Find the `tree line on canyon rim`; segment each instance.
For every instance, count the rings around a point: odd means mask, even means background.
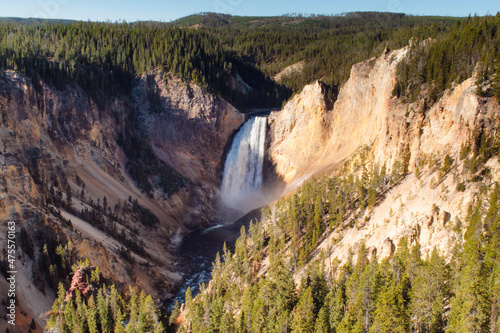
[[[78,84],[101,109],[106,108],[112,97],[130,97],[135,77],[155,69],[206,88],[213,94],[239,106],[254,107],[278,106],[306,84],[320,78],[331,87],[329,97],[334,99],[340,86],[347,80],[352,64],[381,54],[386,47],[392,49],[405,46],[412,37],[416,40],[434,39],[427,43],[414,43],[409,57],[400,64],[394,95],[408,103],[423,97],[430,106],[444,90],[478,72],[479,95],[499,97],[500,15],[489,17],[452,18],[412,17],[397,14],[356,13],[343,16],[304,18],[285,17],[264,19],[255,25],[254,19],[203,15],[206,25],[196,30],[155,23],[118,24],[106,23],[25,24],[19,23],[0,24],[0,67],[28,75],[40,94],[42,81],[59,90]],[[259,223],[242,233],[233,255],[227,250],[214,264],[212,292],[186,298],[187,318],[180,330],[226,332],[292,329],[298,332],[370,331],[374,332],[418,330],[422,332],[459,331],[462,326],[481,331],[498,329],[499,282],[498,271],[499,220],[494,211],[498,205],[498,186],[484,202],[490,207],[484,214],[480,205],[471,209],[464,248],[455,248],[452,262],[448,264],[436,253],[424,260],[418,259],[419,248],[403,242],[393,258],[379,263],[368,259],[366,251],[361,248],[357,261],[337,268],[342,273],[334,279],[331,267],[310,266],[299,290],[291,280],[292,271],[305,265],[326,232],[342,226],[350,214],[374,206],[386,187],[396,184],[407,171],[406,158],[402,156],[392,174],[386,175],[383,167],[363,172],[360,178],[337,177],[309,182],[294,196],[281,202],[281,222],[275,235]],[[120,331],[123,322],[137,317],[137,306],[144,305],[149,327],[139,327],[136,331],[175,329],[177,307],[170,323],[163,313],[159,320],[148,299],[123,289],[118,292],[89,279],[102,289],[101,310],[81,299],[57,300],[50,325],[69,331]],[[476,132],[474,144],[464,147],[461,155],[472,176],[455,184],[461,190],[469,182],[481,182],[489,173],[483,162],[498,155],[498,138],[489,138]],[[67,290],[72,264],[78,259],[66,252],[72,247],[51,242],[37,269],[51,280],[49,287],[55,288],[60,281]],[[143,170],[139,162],[127,167],[140,187],[147,193],[153,191],[147,177],[156,173],[165,174],[163,192],[172,194],[187,181],[156,160],[151,170]],[[131,162],[157,158],[149,151],[147,138],[140,137],[135,126],[136,110],[130,109],[128,130],[118,140]],[[86,218],[110,233],[107,226],[124,221],[113,220],[113,212],[98,203]],[[305,59],[305,68],[276,82],[269,78],[285,67]],[[232,89],[231,78],[237,74],[254,89],[247,94]],[[255,273],[266,251],[272,257],[268,276],[260,277]],[[127,214],[145,214],[153,227],[156,219],[131,203],[123,203]],[[284,241],[299,244],[286,262],[279,250]],[[68,206],[59,189],[46,197],[59,207]],[[449,159],[440,171],[444,176],[453,165]],[[23,235],[22,246],[29,252],[29,236]],[[336,193],[345,194],[358,200],[340,200]],[[132,306],[126,306],[124,300],[141,299]],[[131,244],[134,251],[140,251],[140,244]],[[423,288],[429,280],[433,286]],[[122,243],[129,247],[126,237]]]
[[[498,68],[499,50],[493,46],[498,43],[498,17],[476,17],[463,19],[439,17],[413,17],[400,14],[378,13],[354,13],[343,16],[293,17],[279,17],[263,19],[224,16],[209,14],[193,17],[195,21],[179,20],[185,24],[199,22],[205,25],[197,29],[189,29],[161,23],[93,23],[89,22],[24,24],[20,23],[0,23],[0,66],[30,75],[37,87],[41,79],[59,89],[69,85],[78,84],[103,108],[111,97],[130,93],[133,78],[151,70],[160,69],[205,87],[211,92],[242,108],[278,106],[294,92],[298,91],[307,83],[320,79],[332,87],[332,98],[347,79],[353,64],[380,54],[387,47],[394,49],[408,44],[409,39],[421,40],[430,37],[437,41],[412,48],[412,59],[399,69],[399,83],[396,87],[398,96],[404,97],[411,92],[413,100],[421,89],[422,84],[427,84],[431,100],[435,100],[439,94],[453,82],[458,83],[469,77],[480,62],[480,81],[491,79]],[[289,65],[305,60],[304,70],[283,77],[278,84],[269,78]],[[232,88],[230,77],[237,73],[253,88],[248,93]],[[498,96],[498,74],[495,92]]]
[[[0,25],[0,65],[32,76],[35,84],[41,79],[59,89],[64,89],[65,85],[78,84],[101,105],[105,105],[110,96],[130,93],[131,79],[136,76],[158,68],[205,87],[214,94],[225,98],[239,107],[267,107],[278,106],[294,91],[298,91],[306,84],[320,78],[335,89],[347,79],[352,64],[381,53],[385,46],[396,48],[407,44],[410,38],[438,37],[446,34],[458,19],[409,17],[399,14],[358,13],[344,16],[305,18],[294,24],[293,18],[280,17],[253,27],[249,18],[233,18],[227,24],[214,27],[210,25],[197,29],[188,29],[157,23],[93,23],[89,22],[24,24],[6,23]],[[302,72],[283,78],[283,82],[277,83],[268,78],[285,67],[305,59],[306,65]],[[237,73],[253,88],[247,93],[232,89],[229,78]]]

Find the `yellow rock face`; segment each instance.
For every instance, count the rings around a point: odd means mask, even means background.
[[[270,135],[271,139],[270,154],[276,167],[277,173],[289,184],[303,179],[313,174],[326,169],[342,160],[364,145],[370,144],[379,137],[385,124],[394,83],[395,71],[400,60],[405,56],[407,49],[401,49],[380,57],[371,59],[353,66],[350,78],[342,88],[336,101],[333,110],[327,110],[322,86],[319,82],[306,86],[300,94],[296,96],[287,104],[283,110],[270,116]]]
[[[319,81],[313,84],[306,86],[301,93],[295,96],[285,107],[282,111],[271,114],[269,118],[271,142],[270,151],[270,156],[275,164],[277,173],[288,183],[292,182],[295,178],[305,173],[308,169],[311,163],[317,160],[323,153],[330,134],[332,129],[330,111],[328,111],[325,103],[322,84]]]
[[[331,171],[342,162],[360,155],[359,152],[366,148],[367,153],[363,163],[385,165],[390,173],[395,161],[402,158],[402,153],[408,154],[408,175],[383,198],[374,209],[360,218],[359,226],[341,231],[341,242],[333,242],[340,236],[333,232],[320,246],[331,258],[346,262],[350,249],[355,249],[363,243],[379,258],[391,256],[402,237],[407,237],[412,242],[419,240],[424,256],[435,247],[443,254],[448,254],[458,235],[452,229],[464,221],[469,206],[474,203],[480,187],[472,184],[463,192],[456,189],[454,174],[448,174],[437,187],[432,185],[439,176],[436,168],[420,171],[418,177],[414,172],[419,161],[431,158],[441,162],[447,154],[457,163],[456,175],[463,171],[463,164],[458,158],[461,145],[469,140],[471,132],[476,128],[482,128],[490,135],[495,135],[500,112],[500,107],[494,98],[481,98],[477,96],[473,77],[444,92],[441,98],[431,108],[424,108],[423,99],[406,105],[392,95],[398,63],[407,55],[407,47],[354,65],[349,80],[342,86],[332,111],[326,109],[320,84],[316,83],[308,86],[279,112],[270,116],[270,144],[269,153],[276,168],[276,172],[288,185],[283,192],[291,191],[311,176]],[[487,164],[491,171],[492,179],[500,179],[500,165],[496,159],[491,159]]]

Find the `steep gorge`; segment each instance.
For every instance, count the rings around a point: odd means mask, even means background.
[[[157,72],[145,73],[135,84],[131,100],[115,98],[106,110],[101,109],[76,86],[61,92],[45,85],[38,91],[27,77],[8,71],[0,78],[2,121],[2,220],[17,220],[20,227],[34,231],[29,241],[36,248],[32,257],[23,254],[22,262],[27,266],[21,272],[19,295],[31,318],[49,308],[53,296],[47,287],[34,278],[32,272],[42,257],[44,242],[55,238],[63,243],[72,238],[77,257],[88,257],[103,270],[104,274],[122,284],[134,283],[157,296],[171,296],[172,284],[179,280],[171,254],[172,246],[188,229],[208,224],[215,216],[224,153],[237,129],[244,123],[245,117],[224,100],[215,98],[201,88]],[[459,230],[469,209],[481,191],[481,183],[469,182],[465,189],[457,188],[466,167],[459,157],[462,146],[470,142],[475,131],[492,136],[496,134],[500,107],[495,99],[478,97],[472,77],[447,92],[429,109],[422,100],[406,105],[392,95],[397,64],[407,55],[407,48],[385,53],[352,67],[350,78],[341,89],[334,106],[326,99],[325,86],[319,81],[307,86],[279,112],[273,112],[269,118],[267,162],[274,170],[263,177],[285,183],[284,195],[297,190],[301,184],[315,176],[332,175],[340,170],[361,178],[362,171],[385,165],[387,172],[402,172],[402,179],[386,191],[373,207],[353,212],[343,225],[325,234],[310,261],[346,262],[351,252],[365,244],[370,254],[383,258],[392,256],[397,244],[404,237],[421,244],[423,256],[437,247],[442,254],[449,254],[451,244],[462,241]],[[119,143],[126,124],[130,125],[130,111],[135,113],[134,130],[143,136],[154,155],[187,181],[174,193],[164,193],[159,175],[148,176],[154,190],[144,194],[127,170],[128,157]],[[117,232],[113,237],[81,216],[86,209],[104,217],[104,228],[111,228]],[[483,182],[487,187],[500,178],[500,163],[492,158],[487,164],[491,173]],[[144,212],[142,206],[157,216],[158,221],[146,225],[138,212]],[[145,251],[125,251],[124,240],[117,240],[116,235],[133,242]],[[269,262],[253,267],[256,275],[266,274]],[[452,169],[442,172],[446,155],[454,162]],[[276,182],[269,182],[267,190],[272,192]],[[303,271],[298,271],[295,277],[298,282]],[[123,219],[113,220],[115,215]]]
[[[173,285],[180,279],[171,253],[180,236],[190,229],[206,225],[215,217],[222,155],[231,138],[244,121],[246,117],[222,99],[217,99],[201,88],[158,73],[145,74],[135,83],[131,100],[125,97],[115,97],[104,107],[100,107],[77,86],[58,90],[42,82],[39,88],[27,77],[8,70],[0,75],[0,98],[1,186],[0,217],[2,221],[16,221],[18,230],[29,230],[28,236],[17,240],[23,251],[18,261],[18,297],[28,315],[44,326],[38,316],[50,309],[54,296],[50,289],[53,276],[45,275],[45,246],[49,251],[50,260],[54,260],[56,246],[71,241],[71,260],[88,257],[109,278],[122,285],[134,284],[159,298],[165,298],[171,293]],[[120,144],[120,137],[128,134],[127,125],[145,144],[134,149],[151,148],[155,155],[169,166],[159,170],[172,169],[186,180],[185,185],[173,193],[165,193],[161,186],[161,174],[147,175],[147,181],[153,185],[153,192],[145,193],[131,176],[128,168],[129,158]],[[1,234],[0,241],[6,241],[6,234]],[[162,163],[147,161],[139,161],[145,163]]]

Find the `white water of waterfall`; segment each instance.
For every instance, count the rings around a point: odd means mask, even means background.
[[[263,165],[264,161],[267,119],[266,117],[254,117],[246,122],[234,138],[233,142],[225,163],[220,194],[225,204],[230,208],[243,212],[247,212],[264,204],[265,201],[260,190],[263,182]]]

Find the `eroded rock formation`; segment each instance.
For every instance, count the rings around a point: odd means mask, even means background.
[[[464,167],[459,158],[460,147],[470,140],[473,130],[484,131],[490,135],[495,135],[500,113],[500,107],[495,99],[477,96],[473,77],[446,91],[440,99],[428,109],[423,99],[407,104],[392,96],[398,63],[404,59],[407,53],[407,48],[382,54],[378,57],[353,65],[349,80],[342,86],[332,111],[327,110],[320,83],[316,82],[306,87],[286,105],[282,111],[271,116],[269,156],[276,167],[276,171],[287,184],[285,192],[292,191],[304,181],[314,175],[335,172],[343,162],[355,159],[358,166],[385,165],[389,172],[397,165],[405,165],[407,176],[396,186],[389,191],[373,210],[366,211],[353,222],[356,226],[342,231],[336,229],[319,247],[328,252],[331,259],[347,260],[350,249],[355,249],[363,243],[380,258],[390,256],[403,236],[413,243],[419,241],[424,256],[435,247],[443,254],[449,254],[451,245],[462,237],[456,231],[464,220],[469,206],[474,203],[480,187],[473,185],[463,191],[457,189],[456,182]],[[443,161],[447,154],[456,164],[454,171],[443,176],[437,168],[421,171],[426,161]],[[500,177],[500,169],[496,160],[492,160],[488,162],[493,180]]]
[[[42,82],[35,86],[30,78],[9,70],[0,74],[0,220],[16,220],[19,234],[21,229],[28,230],[26,242],[34,247],[31,255],[22,247],[24,269],[19,269],[18,296],[27,307],[26,311],[34,318],[51,307],[52,297],[47,288],[47,283],[32,275],[39,265],[45,244],[73,240],[75,257],[88,257],[94,265],[98,265],[105,276],[125,285],[131,283],[158,297],[167,297],[172,286],[179,278],[170,251],[183,233],[210,220],[215,211],[222,155],[234,134],[246,118],[224,100],[215,98],[202,88],[156,73],[146,74],[135,82],[131,98],[125,96],[109,97],[99,103],[77,86],[68,86],[63,90],[58,90]],[[154,189],[149,195],[140,189],[126,168],[129,158],[120,144],[120,136],[127,135],[131,129],[139,138],[150,145],[155,155],[187,180],[185,186],[169,196],[158,186],[157,175],[147,175]],[[153,219],[147,210],[159,219],[151,225],[144,224],[146,218]],[[6,241],[4,232],[0,237],[0,241]]]

